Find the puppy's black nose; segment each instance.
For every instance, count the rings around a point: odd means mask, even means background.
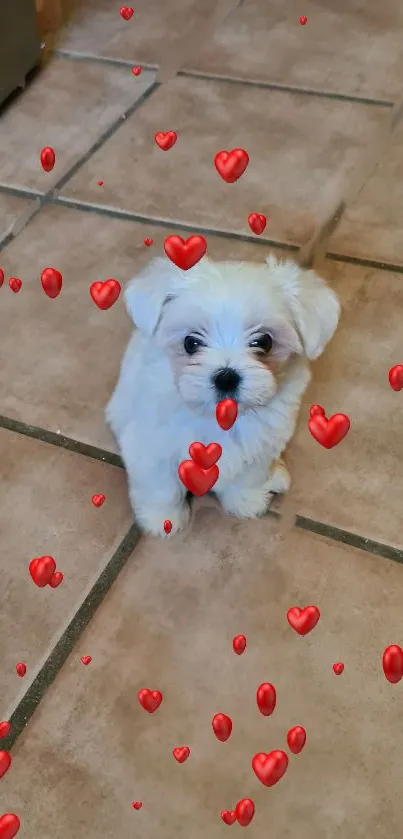
[[[220,393],[234,393],[238,387],[241,381],[241,377],[237,371],[232,368],[225,368],[218,371],[213,377],[213,381],[216,388]]]

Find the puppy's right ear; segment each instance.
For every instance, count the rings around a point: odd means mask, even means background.
[[[157,257],[142,270],[129,284],[124,295],[127,310],[135,325],[141,330],[150,335],[154,332],[159,320],[165,302],[178,293],[182,285],[185,273],[179,269],[169,260],[162,257]]]

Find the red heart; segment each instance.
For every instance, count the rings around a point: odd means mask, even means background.
[[[397,645],[390,645],[384,650],[382,661],[384,673],[388,681],[392,683],[397,683],[403,678],[403,651],[401,647]]]
[[[172,522],[169,520],[165,520],[164,523],[163,528],[164,526],[164,532],[168,535],[172,530]]]
[[[4,272],[0,267],[0,288],[3,285],[5,276]]]
[[[143,807],[142,802],[137,801],[133,801],[132,803],[132,807],[137,810],[139,810]]]
[[[196,463],[204,469],[208,469],[218,461],[222,454],[222,447],[217,443],[211,443],[207,446],[205,446],[199,442],[193,442],[189,448],[189,453],[192,459]]]
[[[102,310],[108,310],[118,299],[121,291],[121,287],[118,281],[113,279],[109,279],[103,282],[94,282],[90,287],[90,294],[95,304]]]
[[[218,740],[222,742],[226,742],[229,738],[231,734],[233,725],[232,721],[230,717],[221,713],[219,713],[213,716],[212,725],[214,733]]]
[[[338,662],[334,664],[333,665],[333,670],[336,675],[341,675],[344,670],[344,665],[342,662]]]
[[[56,570],[56,563],[53,557],[49,556],[43,556],[43,557],[32,559],[29,565],[29,572],[35,584],[39,587],[43,587],[47,586]]]
[[[273,712],[276,706],[276,691],[273,685],[269,683],[262,683],[257,690],[256,699],[258,707],[262,715],[266,716],[270,716]]]
[[[184,763],[188,758],[190,754],[190,748],[186,746],[182,747],[178,747],[173,749],[173,755],[179,764],[180,763]]]
[[[403,365],[398,364],[400,365],[396,365],[389,370],[389,381],[391,388],[395,391],[400,391],[403,387]]]
[[[85,656],[81,657],[81,662],[86,666],[90,664],[92,660],[92,657],[87,655],[88,656]]]
[[[293,607],[287,611],[287,619],[292,628],[299,634],[303,636],[309,633],[317,624],[320,618],[320,612],[318,608],[314,606],[308,606],[302,609],[297,607]]]
[[[26,665],[22,662],[18,662],[16,665],[16,670],[17,674],[21,677],[24,677],[27,671]],[[1,839],[1,833],[0,835],[0,839]]]
[[[254,802],[250,799],[246,798],[239,801],[236,806],[235,811],[236,818],[238,822],[241,826],[248,826],[251,822],[253,818],[255,811],[255,807]]]
[[[157,132],[154,137],[155,141],[160,148],[165,151],[173,147],[177,140],[177,133],[171,130],[165,133],[163,132]]]
[[[154,713],[158,709],[163,699],[163,694],[159,691],[152,691],[148,689],[141,689],[138,694],[138,699],[140,703],[145,710],[150,713]]]
[[[120,10],[120,14],[123,19],[127,21],[131,19],[134,13],[134,9],[130,7],[121,7]]]
[[[103,494],[94,494],[92,497],[92,502],[95,507],[99,508],[104,504],[105,500],[105,495]]]
[[[12,760],[11,755],[6,751],[0,751],[0,779],[4,776],[8,770],[11,764]]]
[[[221,811],[221,817],[225,824],[230,825],[234,823],[236,819],[236,815],[235,811],[232,811],[225,810]]]
[[[324,416],[316,414],[310,418],[308,424],[309,430],[313,437],[323,446],[328,449],[332,448],[340,442],[347,434],[350,428],[350,420],[346,415],[338,413],[328,419]]]
[[[138,76],[140,75],[142,71],[142,67],[140,66],[135,66],[133,67],[132,68],[132,73],[134,76]]]
[[[8,735],[11,729],[11,725],[10,722],[6,721],[1,721],[0,724],[0,739],[2,739]]]
[[[22,286],[22,282],[21,279],[12,277],[14,278],[10,278],[9,282],[9,286],[11,290],[15,293],[19,292]]]
[[[252,767],[256,775],[263,785],[270,787],[274,785],[282,778],[286,771],[288,766],[288,756],[283,750],[275,750],[267,754],[263,753],[259,753],[254,756],[252,760]]]
[[[216,418],[218,423],[223,430],[229,430],[234,424],[237,418],[238,412],[238,407],[237,402],[229,398],[227,398],[218,403],[216,409]]]
[[[153,243],[153,239],[151,238],[145,238],[143,241],[145,246],[150,247]]]
[[[310,411],[310,417],[317,415],[325,416],[325,411],[323,407],[315,404],[316,405],[311,406]]]
[[[56,588],[60,585],[63,580],[63,573],[59,571],[56,571],[52,576],[51,580],[49,582],[50,587],[55,588]]]
[[[256,235],[260,235],[264,230],[266,226],[267,222],[267,217],[262,214],[253,213],[248,216],[248,222],[251,229]]]
[[[0,839],[14,839],[18,832],[20,828],[20,820],[17,815],[13,814],[4,814],[0,819]]]
[[[243,635],[238,635],[236,636],[235,636],[232,643],[234,651],[237,655],[241,655],[245,650],[246,648],[247,640],[245,636]]]
[[[214,485],[218,479],[219,475],[219,471],[218,466],[214,465],[208,469],[203,469],[196,464],[193,460],[187,460],[180,463],[178,469],[179,478],[187,489],[194,495],[200,497],[206,494]]]
[[[306,742],[306,732],[304,728],[300,726],[296,726],[288,731],[287,736],[287,741],[290,751],[294,754],[299,754],[302,750]]]
[[[40,156],[40,160],[42,167],[44,171],[49,172],[53,169],[55,164],[56,158],[54,150],[50,147],[46,147],[42,149]]]
[[[247,153],[244,149],[235,149],[229,152],[224,150],[217,153],[214,158],[214,163],[217,170],[221,177],[228,183],[233,183],[239,179],[245,171],[249,162],[249,157]]]
[[[164,244],[164,250],[169,259],[178,267],[183,270],[188,270],[200,261],[206,252],[207,248],[207,243],[205,237],[196,235],[197,236],[190,236],[186,241],[178,236],[170,236],[165,239]]]
[[[305,25],[306,24],[308,19],[307,18],[306,16],[300,16],[299,20],[301,25]]]
[[[62,286],[63,278],[61,273],[57,270],[53,268],[47,268],[42,271],[41,276],[41,282],[43,289],[48,297],[52,299],[56,298],[60,294]]]

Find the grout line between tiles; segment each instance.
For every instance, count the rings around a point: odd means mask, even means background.
[[[120,468],[125,468],[120,456],[111,452],[81,442],[65,436],[0,415],[0,427],[18,434],[86,456]],[[297,514],[295,526],[301,529],[380,557],[403,563],[403,551],[390,545],[369,539],[353,532]],[[282,514],[269,510],[267,515],[281,519]]]
[[[388,100],[375,98],[356,96],[339,92],[330,91],[314,88],[309,88],[273,82],[236,77],[185,69],[177,71],[177,76],[181,77],[198,79],[206,81],[221,82],[268,90],[305,95],[372,106],[387,108],[392,108],[394,103]],[[137,62],[106,56],[101,56],[91,53],[85,53],[60,49],[55,49],[54,54],[58,57],[74,61],[88,61],[117,66],[124,68],[130,68]],[[139,62],[144,70],[151,71],[158,71],[158,65]]]
[[[2,740],[2,749],[9,751],[14,745],[75,646],[80,637],[113,584],[131,556],[141,536],[138,526],[133,524],[73,617],[49,655],[47,659],[32,683],[10,717],[11,729],[10,734]]]

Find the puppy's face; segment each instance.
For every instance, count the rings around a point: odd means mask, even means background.
[[[150,294],[155,295],[152,319],[148,298],[147,331],[152,341],[170,360],[177,390],[186,404],[201,412],[212,411],[220,400],[229,396],[237,401],[241,410],[258,409],[268,404],[276,392],[281,377],[291,356],[298,354],[316,358],[336,327],[339,314],[339,305],[335,296],[317,276],[302,271],[292,263],[279,264],[273,259],[262,265],[243,263],[213,263],[205,259],[188,272],[182,272],[164,260],[154,260],[160,270],[148,278]],[[141,328],[141,302],[135,291],[136,279],[126,295],[129,310]],[[304,335],[307,330],[312,334],[308,337],[309,351]],[[157,304],[157,287],[162,291]],[[300,282],[305,273],[305,285]]]

